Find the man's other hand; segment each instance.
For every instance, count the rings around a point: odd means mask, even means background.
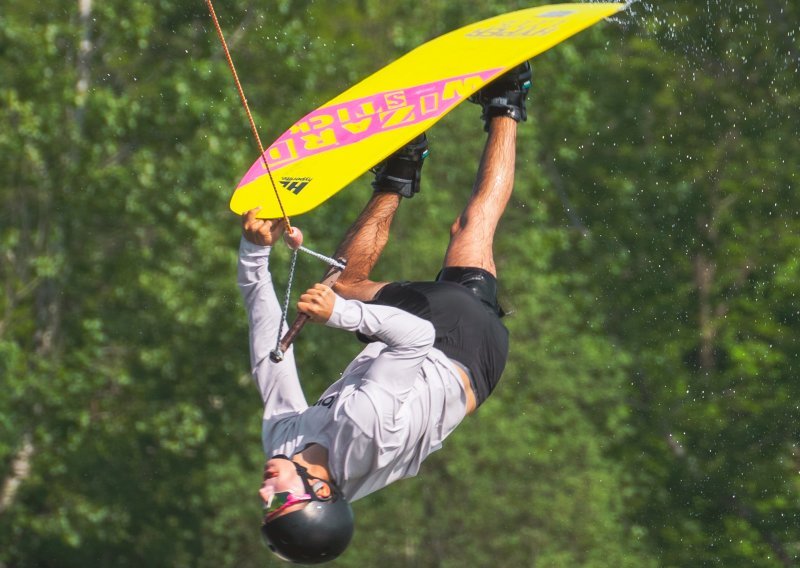
[[[285,223],[283,219],[259,219],[256,216],[260,208],[255,208],[242,215],[242,226],[243,236],[249,241],[255,244],[263,246],[271,246],[278,240],[285,229]]]
[[[326,323],[332,314],[336,298],[336,296],[332,289],[320,283],[318,283],[301,295],[297,305],[298,310],[306,315],[310,316],[311,320],[317,323]]]

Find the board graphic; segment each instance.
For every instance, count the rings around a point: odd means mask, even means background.
[[[287,216],[299,215],[315,208],[411,139],[428,129],[463,100],[504,72],[560,43],[569,37],[624,8],[622,3],[577,3],[541,6],[508,13],[463,27],[427,42],[376,72],[299,120],[265,150],[265,155]],[[230,208],[239,215],[260,205],[259,218],[281,217],[281,212],[263,160],[260,156],[240,181],[231,199]]]

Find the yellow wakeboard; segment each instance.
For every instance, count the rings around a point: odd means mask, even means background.
[[[321,204],[407,142],[428,129],[458,104],[498,76],[625,7],[623,3],[576,3],[541,6],[500,15],[461,28],[427,42],[376,72],[299,120],[265,150],[240,181],[230,201],[230,208],[239,215],[260,205],[259,218],[277,218],[282,214],[263,160],[267,161],[286,214],[292,216],[307,212]]]

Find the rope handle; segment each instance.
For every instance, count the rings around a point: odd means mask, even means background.
[[[284,355],[310,318],[307,314],[299,313],[288,330],[281,340],[279,344],[270,354],[270,360],[275,363],[279,363],[284,359]],[[339,258],[336,265],[331,265],[323,276],[321,283],[331,288],[337,282],[346,265],[346,259]]]

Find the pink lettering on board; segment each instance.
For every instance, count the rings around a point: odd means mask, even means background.
[[[379,132],[400,128],[443,115],[455,105],[476,90],[485,82],[501,72],[502,67],[448,78],[442,80],[393,91],[377,93],[371,96],[321,108],[311,112],[289,129],[264,152],[271,171],[276,171],[301,159],[337,148],[357,143]],[[252,166],[239,183],[240,187],[267,173],[261,158]]]

